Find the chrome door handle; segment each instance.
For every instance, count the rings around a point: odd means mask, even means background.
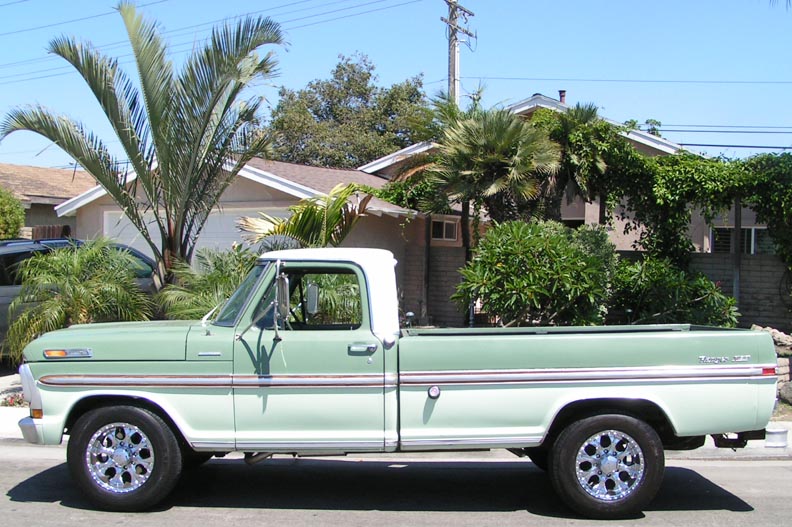
[[[371,343],[354,343],[348,345],[348,354],[371,354],[377,351],[378,345]]]

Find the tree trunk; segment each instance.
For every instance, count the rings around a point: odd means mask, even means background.
[[[471,260],[471,243],[470,220],[470,202],[466,200],[462,202],[461,221],[461,226],[462,242],[465,253],[465,263]]]

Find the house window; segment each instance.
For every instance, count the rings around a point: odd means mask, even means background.
[[[432,220],[432,240],[457,241],[457,222],[453,220]]]
[[[741,228],[740,241],[740,252],[743,254],[775,254],[773,242],[766,229],[762,227]],[[714,228],[711,232],[711,251],[714,253],[730,253],[733,228],[723,227],[725,228]]]
[[[576,229],[584,225],[586,220],[582,219],[563,219],[562,224],[572,229]]]

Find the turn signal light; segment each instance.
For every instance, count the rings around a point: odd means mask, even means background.
[[[91,348],[71,348],[69,349],[50,349],[44,350],[43,354],[46,359],[80,358],[90,358],[93,356]]]
[[[43,418],[43,410],[41,409],[35,409],[31,408],[30,411],[30,417],[34,419],[39,419]]]

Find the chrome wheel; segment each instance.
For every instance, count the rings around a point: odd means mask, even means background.
[[[637,488],[639,488],[644,475],[645,464],[643,451],[635,439],[623,432],[615,430],[606,430],[590,436],[580,447],[576,456],[576,473],[578,484],[591,496],[602,501],[618,501],[627,497]]]
[[[85,463],[91,478],[102,488],[113,493],[127,493],[135,490],[145,484],[152,472],[155,459],[154,452],[148,437],[139,427],[128,423],[117,422],[105,425],[95,432],[88,442],[85,452]]]

